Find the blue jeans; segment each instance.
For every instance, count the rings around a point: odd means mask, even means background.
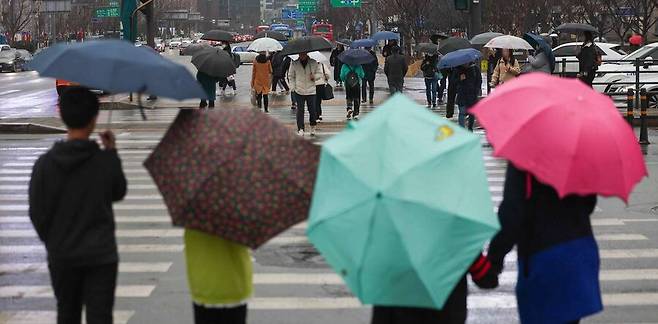
[[[435,105],[437,97],[438,80],[436,79],[431,79],[425,78],[426,93],[427,101],[428,104]]]
[[[461,127],[465,127],[466,119],[467,115],[469,117],[468,122],[468,129],[472,131],[475,119],[473,115],[469,114],[468,111],[471,107],[462,106],[458,106],[459,109],[458,122]]]

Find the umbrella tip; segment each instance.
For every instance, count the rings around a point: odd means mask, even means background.
[[[377,192],[376,197],[378,199],[382,199],[383,196],[381,192]]]

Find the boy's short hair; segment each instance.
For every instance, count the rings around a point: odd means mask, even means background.
[[[65,125],[71,129],[78,129],[86,127],[98,114],[99,110],[99,101],[97,95],[93,93],[88,89],[80,86],[73,86],[65,90],[59,97],[59,105],[60,115]]]

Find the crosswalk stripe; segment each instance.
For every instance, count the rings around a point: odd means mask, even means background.
[[[0,201],[24,201],[28,200],[28,194],[0,194]],[[162,196],[158,194],[144,195],[133,195],[129,194],[123,199],[128,200],[162,200]]]
[[[115,231],[116,237],[121,238],[131,238],[142,237],[146,238],[163,237],[182,237],[183,233],[183,229],[120,229]],[[35,237],[37,236],[36,232],[32,229],[10,230],[0,230],[0,237],[6,238],[11,237],[18,238]]]
[[[114,210],[157,210],[159,211],[166,210],[166,206],[163,204],[143,204],[145,205],[137,204],[128,204],[120,203],[113,206]],[[0,205],[0,211],[22,211],[26,212],[29,210],[29,206],[25,204],[14,204],[10,205]]]
[[[161,253],[182,252],[185,247],[181,244],[137,244],[123,245],[121,244],[117,246],[120,253]],[[0,254],[22,254],[45,253],[45,249],[43,245],[2,245],[0,248]]]
[[[134,190],[154,190],[158,189],[156,185],[152,184],[134,184],[130,183],[130,179],[129,177],[128,191],[129,193]],[[0,191],[27,191],[29,187],[27,184],[23,184],[19,185],[0,185]]]
[[[54,296],[51,286],[39,286],[35,285],[33,286],[0,286],[0,298],[53,298]],[[155,287],[154,285],[117,285],[115,293],[115,296],[121,298],[144,298],[150,296]]]
[[[3,182],[17,182],[26,183],[30,181],[30,177],[28,176],[7,176],[5,177],[0,177],[0,181]],[[131,181],[147,181],[152,182],[152,178],[149,176],[128,176],[129,175],[126,176],[130,186]]]
[[[645,259],[658,258],[658,249],[652,248],[647,249],[599,249],[599,257],[602,259]],[[505,263],[515,263],[515,260],[517,260],[517,251],[510,251],[505,259]]]
[[[351,297],[285,297],[279,298],[275,297],[263,298],[256,297],[249,301],[248,305],[249,309],[258,310],[320,310],[343,309],[353,309],[366,308],[369,306],[363,306],[358,299]],[[515,295],[508,293],[491,293],[487,295],[469,295],[467,303],[468,309],[514,309],[517,307]],[[611,293],[602,295],[605,306],[652,305],[658,305],[658,293]]]
[[[169,271],[173,263],[171,262],[119,262],[119,272],[126,273],[163,273]],[[0,264],[0,275],[23,273],[48,273],[48,265],[45,263],[7,263],[5,264]]]
[[[7,168],[3,168],[1,169],[0,170],[0,174],[5,175],[21,175],[28,174],[28,175],[32,173],[32,169],[25,169]],[[143,168],[133,169],[129,169],[127,168],[122,171],[126,174],[147,174],[147,170]]]
[[[26,310],[24,311],[0,311],[0,323],[5,324],[32,324],[57,323],[57,311],[42,311]],[[113,313],[113,324],[127,324],[134,315],[134,311],[115,310]],[[82,316],[83,319],[83,323],[86,323],[85,316]]]
[[[332,272],[325,273],[256,273],[253,277],[253,283],[257,285],[345,285],[343,279],[338,275]],[[633,281],[658,280],[658,269],[624,269],[622,270],[601,270],[598,278],[602,281]],[[506,285],[515,285],[517,276],[517,271],[503,271],[499,277],[499,283],[501,286]]]
[[[170,216],[115,216],[115,222],[120,224],[123,223],[172,223]],[[0,216],[0,223],[31,223],[30,218],[27,216]]]

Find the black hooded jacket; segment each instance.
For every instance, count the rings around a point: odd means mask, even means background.
[[[34,227],[46,247],[49,264],[57,266],[81,266],[98,265],[117,262],[118,258],[112,203],[125,197],[127,185],[119,157],[116,150],[101,150],[97,142],[81,140],[59,141],[47,152],[38,159],[33,168],[29,191],[29,214]]]

